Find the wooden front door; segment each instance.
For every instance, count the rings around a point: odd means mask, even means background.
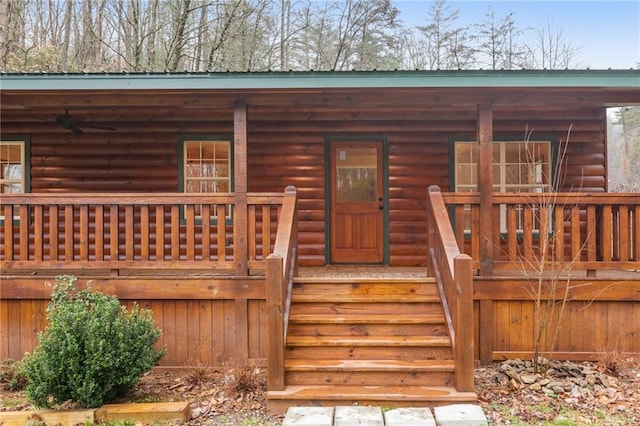
[[[343,142],[330,142],[329,152],[330,182],[330,259],[331,263],[383,263],[384,249],[383,148],[382,141]]]

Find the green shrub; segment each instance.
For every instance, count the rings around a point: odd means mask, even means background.
[[[23,360],[24,368],[29,381],[26,390],[27,397],[37,406],[46,407],[72,400],[87,408],[97,407],[122,395],[137,383],[141,375],[152,368],[164,356],[164,351],[155,350],[154,345],[160,337],[160,331],[153,322],[150,311],[141,309],[136,305],[129,311],[119,303],[118,298],[87,289],[78,291],[75,287],[76,278],[72,276],[58,276],[52,294],[51,301],[47,308],[49,325],[39,337],[39,344],[34,353]]]

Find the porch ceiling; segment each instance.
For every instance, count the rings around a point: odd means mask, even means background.
[[[558,110],[640,104],[640,71],[532,72],[374,72],[340,73],[235,73],[191,75],[107,75],[75,74],[50,76],[44,75],[2,75],[2,88],[0,92],[0,118],[4,132],[65,131],[50,125],[54,118],[68,110],[70,115],[94,124],[117,127],[121,131],[138,132],[150,121],[174,128],[199,122],[224,121],[233,122],[233,105],[239,102],[247,103],[250,122],[281,120],[284,115],[289,121],[348,120],[438,119],[445,111],[449,118],[453,112],[461,119],[475,119],[478,103],[491,103],[496,117],[502,111],[518,109],[525,111]]]

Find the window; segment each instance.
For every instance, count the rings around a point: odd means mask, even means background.
[[[524,192],[550,192],[552,188],[551,183],[552,160],[551,143],[547,141],[529,141],[525,142],[507,141],[493,141],[493,192],[513,193]],[[477,192],[477,177],[478,161],[477,142],[456,142],[454,151],[455,159],[455,192]],[[506,232],[506,210],[503,205],[500,216],[502,232]],[[466,210],[465,215],[465,229],[470,229],[470,211]],[[519,210],[517,229],[522,230],[522,214]]]
[[[26,177],[26,168],[25,141],[0,141],[0,193],[23,193],[27,192]]]
[[[182,154],[183,160],[183,177],[182,188],[184,193],[229,193],[232,189],[232,178],[231,174],[232,166],[231,144],[230,140],[220,139],[203,140],[187,139],[183,141],[183,150]],[[227,217],[230,218],[230,209],[227,207]],[[199,210],[195,213],[200,216]]]

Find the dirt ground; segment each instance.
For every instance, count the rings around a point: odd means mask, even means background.
[[[476,369],[476,389],[479,401],[492,425],[633,425],[640,424],[640,360],[618,356],[605,362],[572,363],[570,368],[592,371],[598,378],[597,383],[589,388],[559,392],[542,391],[537,385],[524,383],[533,380],[525,371],[521,372],[522,377],[514,375],[502,362]],[[190,370],[155,369],[145,375],[139,384],[125,399],[130,402],[190,401],[193,418],[189,425],[274,426],[281,424],[282,418],[267,415],[265,396],[265,375],[263,370],[255,367],[243,367],[223,373],[212,368],[198,368]],[[0,410],[32,409],[22,392],[9,392],[3,385],[0,391]],[[579,381],[558,371],[551,371],[548,376],[538,378],[543,384],[548,380],[567,389],[567,380]]]

